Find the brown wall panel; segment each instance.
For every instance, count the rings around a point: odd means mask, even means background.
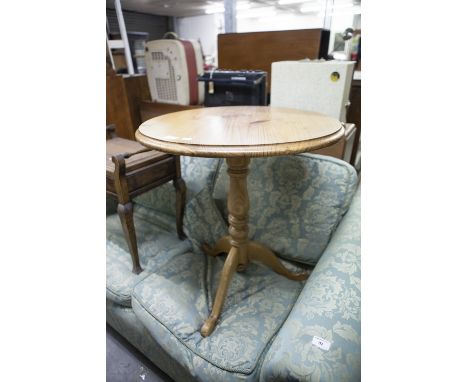
[[[328,44],[328,40],[325,35],[329,36],[329,32],[322,29],[304,29],[300,30],[276,31],[260,32],[238,33],[218,34],[218,60],[220,69],[245,70],[262,70],[268,72],[268,90],[270,89],[271,67],[272,62],[288,60],[311,59],[316,59],[320,57],[322,52],[327,50]]]

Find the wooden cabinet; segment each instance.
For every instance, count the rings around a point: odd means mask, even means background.
[[[300,30],[275,31],[261,32],[218,34],[218,60],[220,69],[243,70],[262,70],[268,73],[268,93],[270,90],[271,66],[272,62],[290,60],[298,60],[307,58],[312,59],[327,57],[330,31],[322,29],[304,29]]]
[[[134,133],[141,123],[140,112],[140,104],[143,100],[147,100],[151,99],[146,75],[136,75],[132,76],[126,75],[116,75],[112,70],[108,70],[106,78],[106,124],[115,124],[116,128],[116,133],[118,137],[135,140]]]
[[[140,105],[140,118],[142,123],[152,118],[162,115],[175,112],[193,109],[204,107],[201,105],[180,105],[159,103],[154,101],[142,101]]]

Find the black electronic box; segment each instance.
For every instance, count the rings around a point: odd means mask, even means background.
[[[205,83],[205,91],[204,106],[208,107],[221,106],[258,105],[267,105],[266,88],[266,81],[267,73],[263,71],[240,71],[218,70],[214,70],[205,73],[197,79]]]

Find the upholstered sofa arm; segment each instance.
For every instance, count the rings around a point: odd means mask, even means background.
[[[260,377],[261,381],[298,381],[343,382],[360,380],[360,187],[354,197],[349,210],[340,223],[330,242],[310,276],[295,305],[266,355],[263,363]],[[317,342],[322,340],[323,346]]]

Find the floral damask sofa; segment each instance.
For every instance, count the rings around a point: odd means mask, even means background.
[[[252,159],[248,181],[250,200],[250,237],[269,246],[279,255],[287,268],[311,270],[309,278],[303,282],[288,280],[260,264],[253,264],[244,272],[234,274],[218,326],[209,337],[202,337],[199,331],[211,309],[224,259],[205,256],[200,249],[202,243],[214,244],[219,237],[227,233],[227,195],[228,179],[224,160],[182,157],[182,172],[187,185],[187,202],[184,225],[188,238],[183,241],[178,240],[175,225],[175,196],[172,185],[168,184],[142,195],[135,200],[135,222],[141,263],[144,270],[139,276],[131,273],[131,261],[117,214],[107,215],[107,322],[176,381],[360,381],[360,192],[355,170],[343,161],[317,155],[303,154],[292,156]],[[330,343],[329,349],[318,347],[313,340],[316,335]]]

